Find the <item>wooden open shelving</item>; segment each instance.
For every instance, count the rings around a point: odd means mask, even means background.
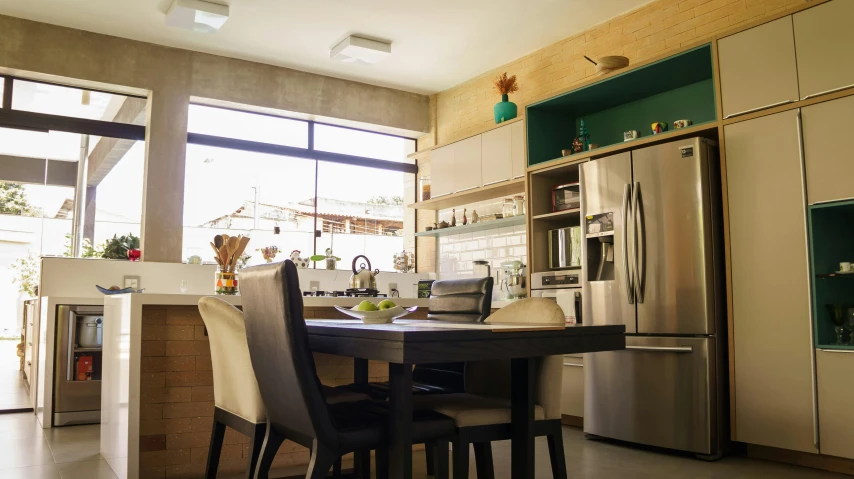
[[[550,213],[540,214],[533,217],[534,220],[551,220],[558,219],[564,217],[571,216],[575,216],[580,214],[580,208],[574,208]]]
[[[454,227],[450,227],[414,233],[416,237],[433,236],[437,237],[477,232],[482,231],[505,227],[515,226],[525,224],[526,219],[526,215],[517,215],[511,217],[475,223],[474,224],[460,225]]]
[[[411,208],[427,210],[439,210],[510,195],[525,193],[525,178],[519,178],[460,192],[429,199],[425,201],[412,203],[407,206]]]

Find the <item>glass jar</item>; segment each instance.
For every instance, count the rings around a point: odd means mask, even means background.
[[[502,210],[502,214],[504,218],[506,218],[514,216],[514,203],[512,198],[506,198],[503,202]]]
[[[513,197],[514,211],[514,215],[523,215],[526,213],[526,209],[524,196],[518,195]]]
[[[420,201],[425,201],[431,199],[431,195],[430,176],[421,176],[419,180]]]
[[[220,295],[235,295],[239,294],[238,279],[238,273],[236,270],[232,271],[224,270],[222,266],[218,266],[215,275],[215,294]]]

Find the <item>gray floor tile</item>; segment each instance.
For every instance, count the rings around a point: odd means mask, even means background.
[[[102,459],[100,452],[100,425],[86,425],[80,426],[57,427],[45,430],[44,436],[48,443],[56,463],[64,463],[88,461],[96,461]]]
[[[59,464],[57,466],[62,479],[117,479],[117,477],[105,460],[99,460],[97,461],[90,461]]]
[[[54,463],[50,448],[44,438],[40,436],[34,436],[21,438],[0,437],[0,468],[12,468],[37,465],[52,464]],[[5,477],[1,473],[0,477]]]
[[[31,414],[0,414],[0,437],[5,438],[17,438],[32,437],[36,436],[41,437],[43,434],[43,430],[35,416]]]
[[[62,479],[57,468],[53,463],[45,465],[22,467],[4,469],[0,465],[0,476],[4,479]]]

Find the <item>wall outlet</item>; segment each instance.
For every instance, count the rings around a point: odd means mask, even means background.
[[[123,279],[124,288],[129,288],[140,289],[140,276],[124,276]]]
[[[310,281],[310,288],[309,288],[312,292],[320,290],[320,282],[318,281]]]
[[[389,287],[388,296],[392,297],[396,290],[399,297],[399,292],[397,283],[389,283]]]

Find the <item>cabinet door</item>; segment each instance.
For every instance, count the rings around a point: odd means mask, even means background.
[[[482,157],[481,164],[483,185],[487,185],[504,181],[511,179],[513,168],[511,157],[512,153],[511,130],[511,126],[506,126],[486,132],[481,136],[482,148]]]
[[[436,197],[446,195],[454,192],[455,185],[454,156],[455,151],[452,144],[447,146],[436,149],[430,152],[431,172],[431,197]]]
[[[806,97],[847,87],[854,87],[854,62],[850,61],[854,44],[854,31],[851,27],[851,22],[854,17],[854,0],[836,0],[799,12],[793,16],[800,95]]]
[[[854,351],[826,351],[818,350],[816,354],[816,366],[820,428],[820,449],[821,454],[854,459],[854,429],[852,419],[852,397],[854,397],[854,382],[847,380],[854,370]]]
[[[512,178],[514,179],[524,177],[526,170],[526,148],[524,120],[511,124],[511,148]]]
[[[561,414],[570,416],[583,417],[584,413],[584,362],[583,357],[571,355],[564,356],[562,384],[561,409]]]
[[[730,224],[735,384],[735,441],[814,453],[813,393],[811,328],[804,201],[797,129],[797,111],[789,111],[725,126],[726,163]]]
[[[471,189],[479,187],[483,185],[482,174],[482,149],[481,134],[455,143],[449,146],[454,147],[454,158],[452,168],[452,173],[454,176],[454,191],[457,192]]]
[[[854,161],[852,161],[852,145],[849,137],[854,119],[854,95],[809,106],[802,109],[803,131],[808,199],[810,204],[829,201],[854,198]]]
[[[718,44],[721,88],[724,118],[781,104],[798,100],[798,85],[792,22],[791,15],[721,39]]]

